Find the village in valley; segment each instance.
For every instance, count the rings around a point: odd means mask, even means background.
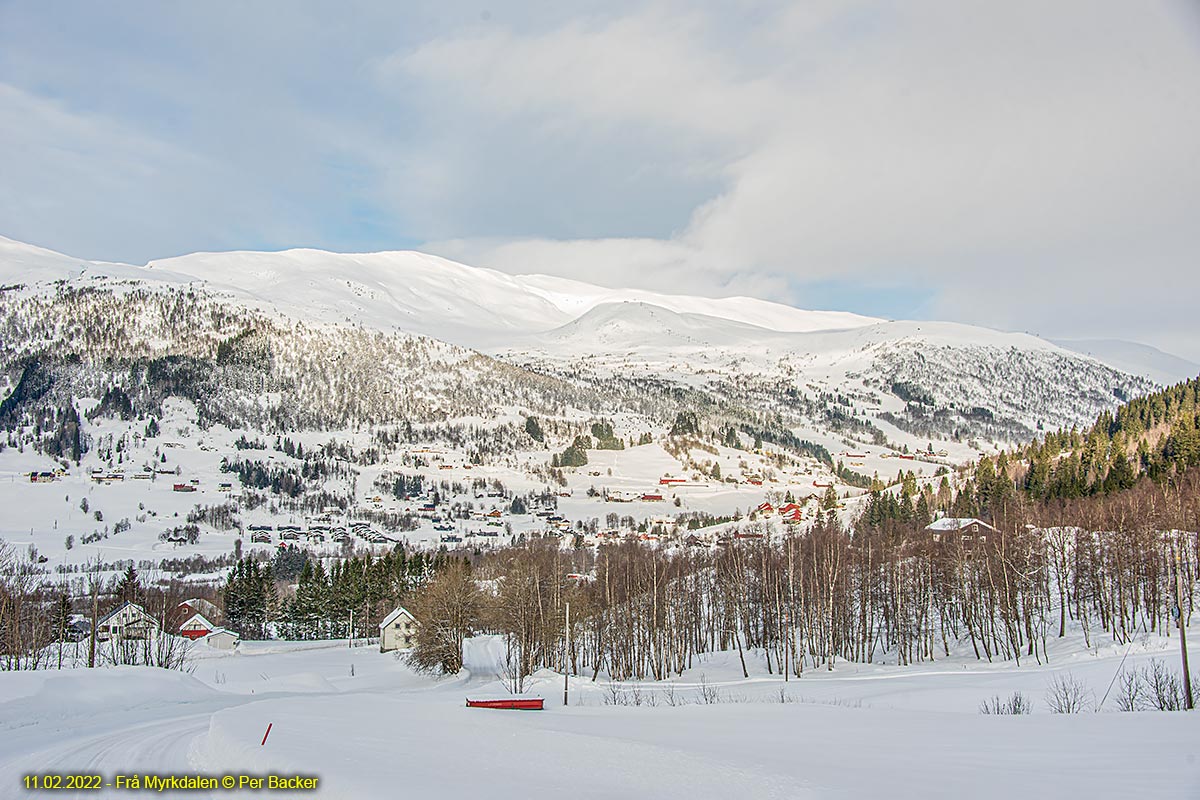
[[[0,1],[0,798],[128,796],[650,800],[1200,799],[1200,334],[1194,306],[1200,291],[1200,13],[1195,0],[975,4],[838,0],[816,3],[184,3]]]
[[[703,441],[692,433],[674,436],[649,422],[626,418],[620,449],[589,450],[587,465],[553,468],[550,445],[525,438],[530,449],[473,464],[469,454],[442,445],[389,443],[391,431],[277,436],[199,427],[187,402],[171,404],[148,436],[146,420],[97,419],[84,424],[84,435],[99,445],[77,465],[23,454],[11,447],[0,453],[0,497],[14,512],[5,517],[3,535],[9,546],[36,551],[43,570],[70,578],[95,561],[115,575],[127,565],[158,571],[161,562],[216,559],[233,551],[271,555],[276,548],[299,547],[328,558],[357,551],[383,552],[396,546],[450,552],[492,549],[535,538],[553,538],[570,547],[590,547],[629,540],[673,546],[726,546],[736,539],[780,536],[820,514],[854,507],[871,487],[847,485],[822,461],[757,443]],[[837,454],[839,465],[895,464],[897,476],[910,472],[915,485],[948,492],[949,461],[930,444],[927,452],[913,454],[846,450]],[[300,490],[271,484],[271,475],[302,475],[317,463],[324,474]],[[195,580],[210,580],[218,570],[195,572]]]

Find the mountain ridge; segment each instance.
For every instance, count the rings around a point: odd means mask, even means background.
[[[721,338],[740,325],[749,326],[746,332],[775,340],[774,334],[800,334],[867,329],[898,335],[946,336],[949,330],[974,343],[1005,339],[1015,346],[1053,348],[1094,359],[1115,369],[1166,384],[1189,376],[1196,364],[1142,344],[1104,340],[1056,340],[957,323],[881,319],[842,311],[807,310],[771,300],[742,296],[716,298],[607,287],[544,274],[514,275],[412,250],[340,253],[311,248],[262,251],[200,252],[152,260],[142,266],[78,258],[0,235],[0,280],[11,283],[104,278],[181,285],[201,282],[212,290],[265,310],[316,321],[419,334],[487,352],[532,345],[541,334],[560,339],[563,329],[604,305],[627,303],[658,307],[694,324],[707,317],[708,333],[693,329],[696,339]]]

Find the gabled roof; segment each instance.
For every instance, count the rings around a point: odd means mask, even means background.
[[[240,635],[236,631],[221,627],[213,629],[209,634],[200,638],[206,639],[219,634],[227,634],[231,636],[235,639],[240,639]]]
[[[381,630],[391,624],[402,615],[407,616],[415,621],[415,617],[408,611],[402,607],[398,607],[393,611],[378,625]]]
[[[198,621],[205,628],[211,631],[215,631],[217,627],[203,615],[199,613],[195,613],[179,625],[180,629],[183,629],[194,621]]]
[[[117,615],[127,607],[132,607],[137,613],[139,617],[152,623],[156,623],[156,620],[152,617],[139,605],[130,601],[125,601],[104,616],[99,620],[98,625],[106,622]]]
[[[987,523],[975,518],[965,518],[945,517],[935,521],[926,527],[926,530],[935,531],[959,531],[972,525],[979,525],[989,530],[995,531],[996,529]]]

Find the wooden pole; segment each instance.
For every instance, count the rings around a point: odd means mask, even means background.
[[[95,668],[95,662],[98,616],[98,577],[94,572],[91,581],[92,600],[91,617],[91,628],[89,640],[88,663],[88,668]]]
[[[568,705],[569,676],[570,668],[570,605],[568,601],[566,604],[565,627],[565,644],[563,670],[564,674],[563,701],[564,706]]]
[[[1183,588],[1180,549],[1174,541],[1172,547],[1175,571],[1175,585],[1176,615],[1180,640],[1186,709],[1191,711],[1194,707],[1194,699],[1191,685],[1186,638],[1185,612],[1183,605]]]

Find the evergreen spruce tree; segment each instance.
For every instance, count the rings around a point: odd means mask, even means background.
[[[138,573],[131,563],[123,574],[116,591],[118,603],[129,602],[138,602],[141,595],[141,588]]]
[[[526,419],[525,426],[526,433],[535,441],[540,443],[544,441],[544,433],[536,417],[531,416]]]

